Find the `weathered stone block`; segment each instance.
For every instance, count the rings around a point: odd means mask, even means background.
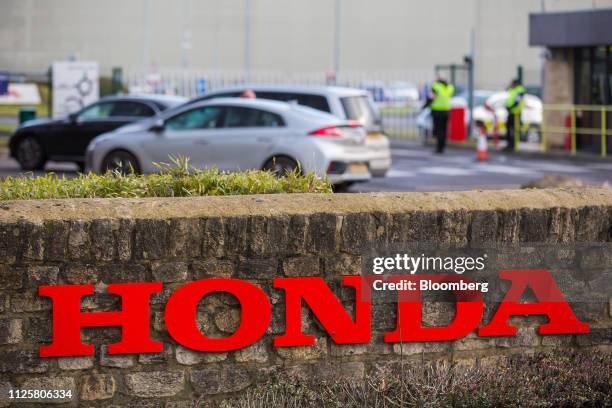
[[[188,267],[187,263],[183,262],[154,262],[152,265],[152,271],[154,279],[159,282],[178,282],[188,280],[189,274]]]
[[[201,221],[201,228],[203,229],[202,242],[202,256],[207,257],[214,257],[218,258],[224,255],[225,242],[224,227],[222,218],[214,217],[216,218],[209,218]]]
[[[134,360],[133,355],[108,355],[108,345],[102,345],[100,352],[100,365],[108,367],[123,368],[128,368],[134,366]]]
[[[11,307],[12,311],[17,312],[32,312],[50,310],[51,308],[51,299],[47,297],[41,297],[31,292],[24,293],[26,294],[15,295],[11,297],[10,302]]]
[[[25,275],[25,269],[16,267],[11,267],[7,265],[0,264],[0,290],[11,290],[18,289],[22,288],[23,284],[23,280]]]
[[[300,244],[298,243],[289,243],[289,238],[288,238],[290,222],[290,217],[286,216],[273,216],[268,219],[268,231],[266,247],[266,253],[272,255],[278,255],[285,254],[289,245],[295,248]],[[300,242],[303,247],[303,235]],[[299,230],[297,231],[299,235]]]
[[[320,213],[311,215],[309,218],[307,233],[308,250],[317,254],[318,255],[333,252],[337,250],[339,243],[339,233],[342,222],[342,218],[333,214]]]
[[[327,362],[315,364],[311,367],[312,376],[311,379],[316,379],[316,381],[324,381],[333,383],[338,381],[349,382],[362,382],[365,377],[365,366],[363,362],[341,362],[337,363]]]
[[[168,253],[170,257],[185,259],[190,258],[196,258],[200,256],[201,252],[201,236],[200,219],[196,218],[179,218],[170,220],[170,226],[168,244]]]
[[[362,268],[363,268],[361,255],[340,254],[327,257],[324,260],[325,275],[358,275],[362,273]]]
[[[223,367],[219,368],[214,368],[192,371],[191,378],[191,382],[196,392],[208,395],[235,392],[242,390],[249,386],[252,382],[250,375],[246,369],[237,367]]]
[[[29,287],[35,290],[40,286],[57,285],[58,283],[59,268],[56,266],[31,266],[26,268],[25,272],[26,274],[26,280],[28,283],[28,287]]]
[[[516,336],[495,337],[495,344],[500,347],[510,348],[511,347],[534,347],[539,345],[539,338],[535,331],[533,327],[519,327]]]
[[[95,265],[91,264],[85,264],[71,263],[66,265],[60,274],[64,280],[68,284],[95,284],[98,279],[98,269]]]
[[[364,251],[364,246],[374,241],[376,237],[376,228],[373,217],[366,213],[361,214],[348,214],[343,217],[341,230],[342,242],[342,246],[344,250],[350,253],[360,254]]]
[[[248,246],[247,251],[249,255],[256,256],[260,256],[266,253],[269,239],[271,238],[268,235],[268,221],[267,217],[261,216],[248,217],[247,237]]]
[[[14,319],[4,318],[0,320],[0,345],[13,344],[17,344],[23,340],[22,319]]]
[[[62,370],[80,370],[89,369],[93,367],[94,363],[94,356],[80,356],[78,357],[62,357],[57,359],[58,367]]]
[[[49,360],[39,358],[37,350],[6,350],[4,351],[0,351],[0,373],[22,374],[33,373],[43,373],[48,371]]]
[[[125,384],[130,394],[140,397],[148,398],[153,397],[164,397],[173,396],[184,390],[184,373],[172,371],[153,371],[151,372],[138,372],[125,375]]]
[[[233,308],[231,309],[226,308],[214,316],[214,320],[216,325],[219,330],[225,333],[234,333],[240,325],[241,317],[241,310]]]
[[[243,254],[247,252],[249,243],[248,229],[249,219],[248,217],[229,217],[224,219],[223,223],[224,229],[224,247],[225,253],[232,254]]]
[[[275,349],[278,355],[287,360],[309,360],[322,358],[327,355],[327,339],[322,337],[315,339],[315,346],[279,347]]]
[[[164,347],[162,352],[150,353],[142,353],[138,355],[138,362],[141,364],[166,364],[170,359],[172,355],[172,347],[168,344],[164,342]]]
[[[90,229],[91,233],[91,247],[93,258],[99,261],[110,261],[114,259],[115,245],[115,238],[114,231],[118,228],[118,224],[116,221],[109,219],[97,219],[92,221]]]
[[[227,353],[221,352],[200,352],[188,349],[181,346],[177,346],[175,350],[175,357],[178,363],[184,365],[193,365],[201,363],[210,363],[223,361],[227,359]]]
[[[301,254],[307,252],[307,233],[309,222],[308,218],[303,215],[292,215],[289,220],[289,226],[287,231],[286,250],[288,254],[294,253],[295,254]]]
[[[25,221],[19,221],[20,229],[23,233],[20,237],[22,251],[21,258],[25,261],[42,261],[44,258],[44,252],[46,232],[43,224],[36,223]]]
[[[234,357],[237,362],[254,362],[263,363],[267,362],[269,358],[265,343],[262,340],[247,347],[238,350],[234,353]]]
[[[283,260],[282,265],[285,276],[292,277],[316,276],[320,274],[319,267],[320,262],[318,257],[312,256],[309,257],[303,256],[301,257],[290,258]]]
[[[576,335],[577,342],[579,346],[607,345],[612,344],[612,327],[590,327],[589,333]]]
[[[114,396],[116,389],[116,383],[114,377],[108,374],[93,374],[81,377],[81,381],[80,398],[83,400],[88,401],[109,399]]]
[[[447,352],[451,349],[452,343],[448,341],[446,342],[417,342],[395,343],[393,345],[393,349],[395,354],[403,355],[407,356],[416,354],[435,353],[443,353]]]
[[[166,257],[168,252],[168,246],[169,224],[168,220],[154,219],[139,219],[135,221],[134,229],[135,233],[134,246],[134,257],[142,259],[162,259]]]
[[[90,225],[84,221],[74,220],[70,222],[68,242],[68,257],[72,260],[87,260],[91,259],[91,242],[89,233]]]
[[[131,218],[123,218],[119,220],[118,228],[115,232],[116,249],[117,259],[121,261],[127,261],[132,259],[133,247],[134,244],[133,239],[135,223]]]
[[[237,269],[237,276],[240,278],[271,278],[277,276],[279,265],[278,259],[272,258],[244,258],[240,257],[238,262]]]
[[[477,245],[482,244],[490,244],[497,241],[498,231],[498,215],[496,211],[475,211],[471,213],[470,242]]]
[[[196,279],[202,279],[215,277],[219,278],[220,277],[228,278],[232,276],[235,268],[233,262],[229,260],[213,259],[208,259],[203,261],[193,261],[191,265],[195,280]]]
[[[63,220],[49,220],[44,222],[44,227],[46,232],[45,247],[45,259],[49,261],[58,261],[60,262],[65,261],[67,255],[68,241],[70,229],[70,223]]]
[[[52,334],[52,322],[50,316],[42,317],[38,315],[27,318],[24,321],[24,336],[29,342],[41,345],[51,342]]]

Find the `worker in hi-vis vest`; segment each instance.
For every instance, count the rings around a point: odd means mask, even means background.
[[[508,93],[506,101],[506,106],[508,114],[506,124],[507,145],[505,149],[512,152],[515,148],[515,143],[516,131],[520,136],[521,120],[521,113],[525,104],[524,98],[526,90],[518,79],[513,79],[508,89]]]
[[[444,152],[447,136],[447,130],[449,117],[449,113],[451,109],[451,99],[454,94],[454,86],[442,78],[438,78],[431,87],[431,91],[428,99],[424,107],[430,107],[432,113],[433,129],[433,135],[437,138],[436,153],[440,154]]]

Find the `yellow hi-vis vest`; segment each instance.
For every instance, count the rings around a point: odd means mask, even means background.
[[[526,91],[522,85],[519,85],[512,88],[508,91],[508,96],[506,102],[506,108],[510,109],[512,114],[521,113],[525,105],[524,95]],[[515,105],[516,101],[518,95],[521,95],[521,99],[519,103]]]
[[[436,95],[431,104],[431,109],[434,111],[447,111],[451,110],[451,97],[453,96],[455,88],[452,84],[445,85],[444,83],[440,82],[436,82],[432,85],[432,89]]]

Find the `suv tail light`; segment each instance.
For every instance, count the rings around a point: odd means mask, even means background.
[[[326,137],[331,137],[342,138],[347,136],[346,132],[345,132],[344,128],[355,128],[364,126],[360,122],[351,121],[347,125],[337,126],[329,126],[325,127],[309,132],[309,135],[313,136]]]

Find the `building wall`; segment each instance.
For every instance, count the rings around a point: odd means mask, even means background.
[[[245,0],[180,0],[176,1],[156,0],[1,0],[0,5],[0,70],[45,70],[52,61],[72,56],[99,61],[103,69],[109,71],[112,66],[122,66],[129,71],[148,65],[174,67],[184,65],[199,69],[242,70],[245,66]],[[478,87],[504,87],[515,73],[517,64],[522,64],[530,82],[538,82],[541,62],[539,49],[528,47],[528,13],[541,11],[543,4],[548,11],[612,6],[612,0],[528,0],[511,2],[503,0],[433,0],[425,2],[414,0],[341,0],[340,29],[341,33],[340,70],[370,72],[432,69],[436,63],[460,62],[470,48],[470,29],[474,26]],[[326,71],[334,66],[334,0],[252,0],[252,70],[291,72]],[[186,42],[192,47],[185,52],[180,45]],[[185,32],[191,33],[186,41]]]
[[[545,66],[544,103],[550,105],[565,105],[574,103],[574,64],[573,49],[563,48],[556,48],[548,50]],[[565,128],[568,111],[552,110],[544,112],[545,127],[556,128]],[[566,134],[558,132],[550,132],[546,134],[547,143],[552,147],[563,147],[566,139]]]

